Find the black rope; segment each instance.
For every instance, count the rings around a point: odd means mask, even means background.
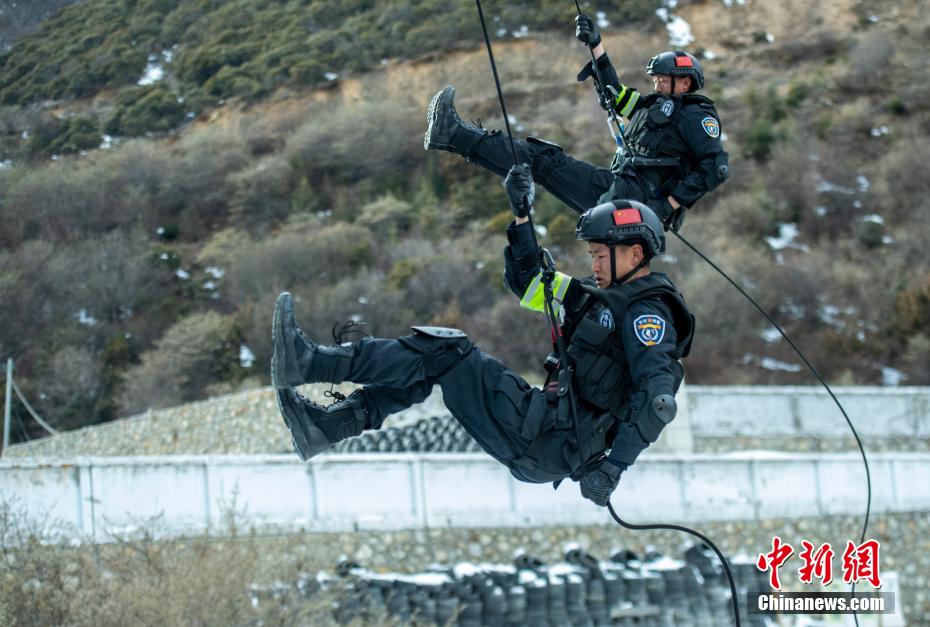
[[[607,507],[611,515],[618,524],[623,527],[628,529],[637,531],[648,530],[670,530],[683,532],[695,536],[701,540],[706,544],[715,552],[722,564],[726,573],[731,591],[733,608],[736,627],[741,627],[740,616],[738,609],[737,591],[732,573],[727,560],[724,555],[709,538],[698,532],[687,527],[671,524],[647,524],[641,525],[628,523],[619,517],[609,501]]]
[[[519,165],[519,158],[517,154],[506,108],[504,98],[490,39],[486,26],[486,24],[480,0],[476,0],[476,4],[484,38],[488,52],[489,60],[493,75],[501,109],[503,116],[514,162],[514,165]],[[539,249],[536,236],[535,227],[532,219],[532,215],[528,213],[529,226],[533,244]]]
[[[863,462],[866,473],[867,487],[867,505],[864,522],[860,538],[860,544],[865,541],[870,515],[872,495],[870,470],[865,450],[861,440],[854,426],[845,409],[833,392],[829,385],[787,334],[747,292],[720,268],[676,231],[672,231],[676,237],[722,276],[750,302],[760,313],[780,334],[797,354],[811,372],[826,390],[842,414],[852,432],[862,457]],[[855,625],[859,625],[857,612],[853,611]],[[851,593],[855,593],[855,581],[850,588]]]
[[[610,117],[617,128],[618,133],[622,133],[623,127],[617,116],[612,104],[609,100],[606,86],[602,78],[593,49],[589,46],[585,46],[588,48],[591,58],[592,67],[598,86],[598,91],[602,101],[602,105],[608,112]],[[575,0],[575,4],[578,15],[582,15],[578,0]]]
[[[757,302],[738,284],[711,260],[676,231],[671,231],[676,237],[722,276],[749,301],[770,324],[778,331],[826,390],[841,412],[853,434],[862,457],[866,473],[867,485],[867,509],[859,543],[864,542],[870,517],[871,499],[871,484],[869,464],[862,442],[846,411],[825,380],[787,334]]]
[[[487,29],[480,0],[476,0],[476,4],[489,57],[491,67],[507,132],[510,142],[511,149],[514,161],[514,165],[519,165],[519,160],[516,151],[503,96],[500,82],[490,40]]]

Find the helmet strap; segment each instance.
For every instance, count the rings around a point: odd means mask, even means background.
[[[612,241],[608,243],[610,250],[611,282],[610,286],[620,286],[627,282],[631,277],[648,264],[649,260],[644,256],[642,260],[632,269],[624,275],[618,279],[616,278],[616,265],[615,254],[616,242]]]
[[[670,82],[671,88],[670,95],[673,96],[675,95],[675,91],[676,79],[674,75],[670,75]]]

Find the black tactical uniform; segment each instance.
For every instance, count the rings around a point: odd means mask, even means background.
[[[693,93],[676,96],[652,94],[641,98],[636,90],[621,85],[609,59],[605,53],[597,60],[601,75],[609,90],[597,89],[610,96],[603,100],[629,121],[623,134],[623,147],[617,154],[609,170],[568,156],[559,145],[533,137],[514,141],[519,161],[530,164],[534,180],[578,213],[598,204],[614,199],[636,200],[652,207],[664,222],[674,213],[667,199],[670,194],[684,207],[690,208],[706,193],[723,183],[728,175],[728,157],[720,142],[721,127],[719,117],[710,99]],[[490,132],[460,119],[454,107],[454,88],[448,86],[435,95],[428,110],[428,127],[424,141],[425,148],[449,150],[501,176],[506,174],[513,161],[509,138],[498,130]],[[666,68],[669,59],[688,59],[687,75],[702,78],[699,62],[687,53],[666,52],[653,58],[646,70],[651,74],[682,72],[673,65]],[[581,81],[593,75],[590,62],[577,77]]]
[[[337,441],[381,426],[385,417],[424,400],[436,383],[441,387],[446,407],[483,450],[508,467],[518,480],[541,483],[572,477],[577,480],[602,460],[606,448],[619,469],[630,465],[674,415],[674,397],[683,376],[679,359],[687,354],[694,325],[682,298],[665,275],[652,274],[622,285],[599,290],[591,281],[559,275],[557,290],[563,305],[569,359],[575,374],[574,411],[566,404],[571,396],[547,386],[548,392],[531,386],[520,376],[477,347],[459,330],[413,326],[413,334],[395,339],[362,338],[355,346],[320,346],[297,328],[290,294],[280,295],[273,325],[274,354],[271,372],[281,410],[303,460],[327,449]],[[505,249],[507,284],[528,303],[539,286],[538,254],[526,225],[508,227],[509,246]],[[346,381],[365,385],[343,401],[325,408],[300,396],[290,388],[303,383]],[[613,212],[615,205],[592,209],[579,220],[579,234],[588,225],[591,212]],[[656,242],[661,236],[661,224],[647,207],[639,205],[655,224]],[[658,397],[667,405],[656,407]]]

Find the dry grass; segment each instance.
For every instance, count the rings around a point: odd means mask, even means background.
[[[333,609],[343,586],[338,582],[321,591],[314,577],[291,564],[272,568],[263,563],[259,538],[240,532],[231,519],[229,537],[218,539],[205,537],[157,542],[151,528],[101,545],[70,543],[56,536],[56,525],[36,522],[14,503],[0,503],[0,624],[24,627],[56,625],[98,627],[134,625],[218,625],[334,625]]]

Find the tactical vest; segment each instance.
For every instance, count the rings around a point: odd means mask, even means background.
[[[583,463],[592,455],[597,455],[606,448],[610,426],[628,418],[631,398],[636,391],[636,382],[632,381],[625,354],[620,326],[630,305],[642,299],[659,298],[671,311],[678,344],[671,355],[676,359],[686,357],[690,350],[694,328],[694,320],[681,295],[664,273],[652,273],[624,285],[605,289],[582,285],[592,303],[588,311],[572,331],[567,351],[574,373],[574,388],[579,402],[595,412],[582,412],[577,415],[588,415],[606,423],[588,428],[583,419],[579,425],[582,440],[579,444]],[[613,329],[603,326],[596,318],[604,306],[609,309],[615,320]]]
[[[641,100],[641,105],[631,117],[624,133],[625,154],[614,162],[612,168],[616,171],[633,170],[649,188],[654,197],[667,195],[676,182],[694,170],[696,159],[682,136],[678,124],[678,120],[683,109],[688,106],[700,106],[707,114],[719,119],[712,100],[702,95],[694,94],[685,94],[679,97],[671,97],[661,94],[650,94]]]

